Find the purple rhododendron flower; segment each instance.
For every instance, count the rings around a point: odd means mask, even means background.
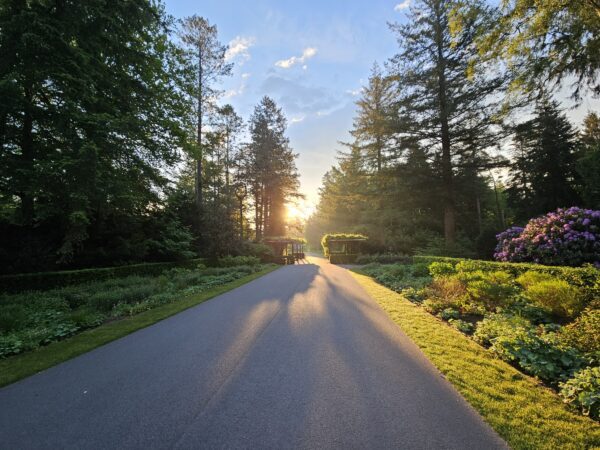
[[[497,235],[498,243],[494,256],[496,260],[516,262],[537,262],[549,265],[564,265],[577,266],[587,263],[598,264],[598,255],[600,255],[600,211],[572,207],[565,209],[559,209],[544,216],[531,219],[525,227],[512,227]]]

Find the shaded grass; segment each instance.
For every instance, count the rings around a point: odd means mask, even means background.
[[[600,447],[600,425],[590,419],[569,410],[555,393],[532,378],[522,374],[517,369],[502,361],[470,339],[404,298],[403,296],[382,286],[372,279],[359,273],[351,273],[355,278],[388,314],[417,345],[465,398],[508,443],[513,449],[583,449]]]
[[[0,386],[4,386],[48,368],[150,325],[240,286],[260,277],[278,268],[278,266],[269,266],[265,269],[203,292],[187,296],[178,301],[162,305],[153,309],[125,318],[104,324],[98,327],[85,331],[67,339],[49,344],[34,351],[0,360]]]

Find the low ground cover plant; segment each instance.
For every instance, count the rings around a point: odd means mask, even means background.
[[[465,334],[500,358],[528,374],[536,377],[561,395],[566,403],[597,419],[600,406],[600,385],[598,367],[600,363],[600,302],[598,291],[600,285],[600,270],[589,267],[579,269],[554,267],[550,270],[538,269],[545,266],[442,258],[415,257],[413,264],[368,264],[360,270],[392,290],[402,293],[409,300],[420,305],[429,312]],[[429,273],[423,274],[423,266]]]
[[[264,268],[256,257],[236,257],[224,259],[221,267],[207,267],[202,264],[193,269],[181,268],[170,269],[157,276],[146,276],[136,275],[94,282],[84,283],[56,289],[0,295],[0,358],[25,352],[64,338],[114,319],[139,313],[230,282],[259,271]]]

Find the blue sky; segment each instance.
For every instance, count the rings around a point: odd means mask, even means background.
[[[348,131],[351,127],[357,96],[369,73],[374,61],[382,63],[395,53],[397,45],[394,36],[387,27],[387,22],[404,21],[409,0],[319,0],[290,1],[286,0],[165,0],[167,12],[178,18],[194,14],[202,15],[218,27],[220,40],[231,47],[230,58],[235,64],[233,76],[223,81],[222,89],[226,92],[220,103],[231,103],[241,116],[247,119],[256,103],[265,95],[272,96],[283,109],[289,123],[288,134],[292,146],[299,155],[298,166],[301,176],[301,189],[307,198],[307,203],[299,206],[303,211],[317,201],[322,176],[335,162],[336,151],[343,149],[337,142],[348,140]],[[581,107],[569,113],[578,125],[586,111],[592,108],[600,110],[598,101],[584,100]]]

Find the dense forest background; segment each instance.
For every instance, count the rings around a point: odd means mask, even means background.
[[[524,225],[529,219],[561,207],[578,206],[600,210],[600,118],[590,110],[581,129],[574,128],[563,106],[556,101],[559,91],[571,96],[572,103],[579,104],[584,97],[599,94],[598,76],[600,65],[600,5],[592,0],[581,0],[560,4],[522,0],[504,3],[496,9],[481,1],[425,0],[413,2],[407,25],[389,24],[398,41],[398,51],[382,67],[375,63],[367,84],[363,87],[351,135],[335,166],[325,174],[316,211],[307,223],[306,234],[314,248],[326,232],[359,232],[370,236],[370,252],[416,253],[492,258],[497,234],[512,225]]]
[[[219,85],[232,71],[215,25],[197,15],[178,21],[166,14],[161,3],[149,0],[85,1],[0,0],[0,273],[100,266],[263,251],[252,243],[266,236],[288,235],[298,224],[285,224],[285,204],[301,197],[294,153],[286,136],[286,118],[277,104],[267,96],[258,103],[252,115],[244,120],[230,105],[222,103]],[[370,250],[491,256],[496,233],[553,209],[574,205],[600,209],[600,119],[591,111],[581,129],[574,128],[556,97],[558,90],[567,91],[575,102],[600,93],[600,8],[596,0],[575,0],[567,3],[518,0],[493,7],[482,1],[420,0],[413,2],[406,25],[390,24],[398,39],[398,52],[381,67],[376,65],[358,103],[354,127],[336,166],[326,174],[315,214],[307,221],[305,233],[313,245],[327,232],[363,232],[370,236]]]
[[[232,71],[226,59],[226,48],[219,41],[216,27],[198,15],[177,21],[167,15],[159,2],[143,0],[118,1],[25,1],[1,0],[0,11],[0,272],[20,272],[121,264],[252,252],[247,240],[285,234],[284,203],[299,195],[295,156],[286,137],[286,118],[272,99],[264,97],[246,122],[228,105],[219,104],[218,82]]]

